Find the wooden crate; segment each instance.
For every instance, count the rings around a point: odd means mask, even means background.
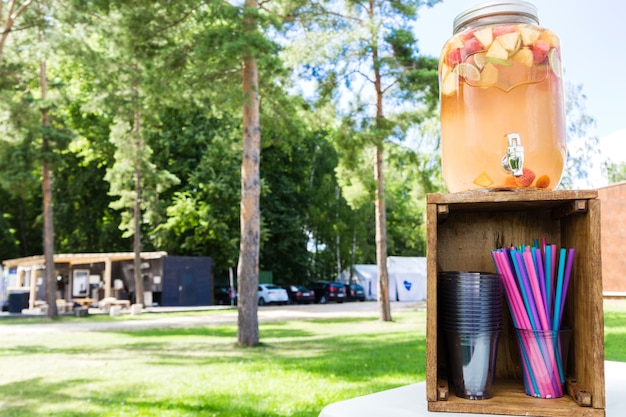
[[[427,199],[428,240],[427,261],[427,345],[426,390],[429,411],[514,415],[585,417],[605,417],[604,354],[604,338],[600,238],[600,202],[597,198],[597,191],[577,191],[479,192],[447,194],[428,194]],[[493,399],[485,400],[467,400],[458,398],[448,386],[447,355],[442,335],[438,330],[437,305],[437,274],[441,271],[469,270],[496,272],[490,251],[500,247],[530,243],[542,236],[558,247],[575,248],[576,254],[562,324],[574,328],[567,367],[567,395],[558,399],[539,399],[528,396],[524,392],[519,355],[512,322],[507,306],[503,304],[504,326],[498,349]]]

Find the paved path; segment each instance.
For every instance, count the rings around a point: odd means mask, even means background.
[[[198,307],[183,310],[195,313],[175,316],[160,313],[166,312],[181,311],[181,309],[167,308],[150,308],[136,319],[122,320],[107,322],[96,322],[87,318],[83,321],[55,322],[37,324],[19,324],[3,325],[0,319],[0,340],[5,335],[23,332],[31,334],[36,332],[81,331],[108,331],[142,329],[165,327],[191,327],[215,324],[237,323],[237,310],[233,308]],[[259,322],[283,321],[326,318],[378,316],[378,304],[374,302],[352,302],[339,304],[331,303],[323,305],[318,304],[258,307]],[[392,314],[404,310],[425,310],[425,302],[391,302]],[[208,314],[200,314],[204,310]]]

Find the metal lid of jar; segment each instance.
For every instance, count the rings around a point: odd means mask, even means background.
[[[527,17],[539,24],[537,9],[533,4],[523,1],[509,0],[511,1],[493,1],[477,5],[461,13],[454,19],[453,28],[453,33],[457,33],[457,31],[471,21],[481,18],[490,16],[507,15],[515,15]]]

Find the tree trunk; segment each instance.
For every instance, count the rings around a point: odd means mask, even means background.
[[[256,59],[246,51],[243,55],[243,72],[242,76],[243,86],[243,149],[241,175],[241,191],[240,218],[241,236],[237,278],[239,290],[238,307],[238,344],[252,346],[259,344],[258,311],[258,292],[260,225],[260,127],[258,85],[258,75]],[[258,0],[246,0],[244,8],[244,30],[248,33],[256,31],[256,20],[247,13],[253,9],[258,9]]]
[[[144,305],[144,292],[143,279],[141,271],[141,201],[142,195],[141,172],[140,162],[141,158],[142,146],[140,126],[140,115],[137,111],[135,114],[135,124],[134,131],[136,143],[135,174],[135,187],[136,195],[134,209],[134,233],[133,238],[134,262],[135,303]]]
[[[51,318],[58,316],[56,301],[56,291],[57,287],[56,274],[54,262],[54,234],[53,217],[52,198],[50,170],[48,161],[44,160],[42,163],[42,184],[44,227],[44,247],[45,269],[45,291],[46,301],[48,305],[47,316]],[[44,147],[48,144],[44,139]]]
[[[389,281],[387,265],[386,218],[385,192],[383,171],[384,155],[384,138],[379,138],[377,142],[375,155],[374,172],[377,185],[375,200],[376,234],[376,249],[378,280],[378,293],[379,315],[380,320],[385,321],[392,321],[389,294]],[[374,33],[372,43],[372,54],[374,73],[374,83],[376,94],[376,128],[379,129],[379,122],[384,120],[383,103],[382,79],[379,68],[378,43],[376,32]],[[375,6],[374,1],[370,0],[370,16],[373,21]]]
[[[376,254],[377,258],[378,290],[379,318],[383,321],[392,321],[391,314],[389,292],[389,281],[387,265],[386,219],[385,198],[383,172],[383,145],[381,142],[376,149],[375,175],[377,186],[375,201],[376,233]]]
[[[43,224],[44,222],[43,239],[45,266],[45,289],[46,301],[48,305],[47,316],[51,318],[58,316],[56,301],[56,290],[57,286],[54,259],[54,231],[53,216],[52,193],[52,183],[48,159],[50,148],[47,131],[46,129],[49,125],[48,109],[43,107],[41,111],[42,117],[42,125],[44,129],[42,146],[43,150],[42,173]],[[46,63],[44,59],[40,63],[40,84],[42,100],[47,99],[47,78]]]

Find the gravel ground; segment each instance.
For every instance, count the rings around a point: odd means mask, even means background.
[[[140,319],[134,320],[122,320],[107,322],[98,322],[87,319],[83,321],[61,322],[54,322],[38,324],[19,324],[3,325],[0,318],[0,339],[5,335],[23,332],[31,334],[35,332],[44,332],[101,331],[143,329],[165,327],[191,327],[215,324],[237,323],[237,310],[233,308],[215,307],[197,307],[185,309],[177,308],[153,308],[145,309]],[[316,304],[303,305],[269,306],[259,307],[258,312],[259,321],[264,322],[327,318],[349,317],[378,316],[378,302],[351,302],[342,304],[329,303],[324,305]],[[426,310],[426,302],[391,302],[392,316],[396,311]],[[174,316],[159,314],[165,312],[176,312],[193,310],[194,314]],[[206,311],[210,314],[198,314],[199,311]],[[94,314],[98,311],[93,309],[89,314]]]

